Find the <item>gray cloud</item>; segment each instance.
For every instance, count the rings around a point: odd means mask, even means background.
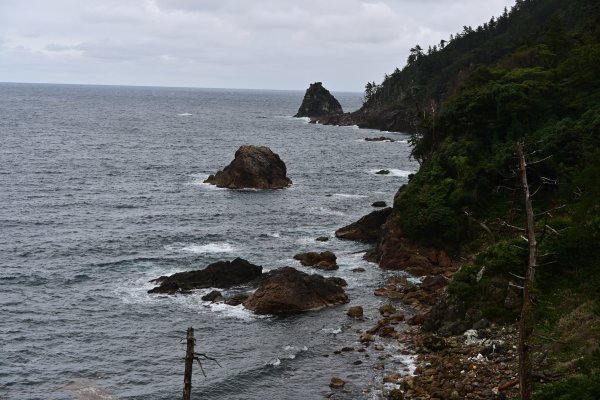
[[[98,3],[75,0],[1,0],[0,9],[0,78],[10,81],[129,84],[222,87],[302,89],[311,81],[322,80],[332,90],[360,90],[366,81],[379,80],[396,67],[402,67],[410,48],[418,42],[425,48],[461,30],[463,25],[477,25],[500,13],[505,5],[511,6],[512,0],[330,0],[287,1],[283,0],[105,0]]]

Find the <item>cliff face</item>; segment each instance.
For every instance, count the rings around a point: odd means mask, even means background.
[[[393,210],[385,225],[381,241],[369,257],[383,268],[404,270],[413,274],[443,276],[451,279],[444,294],[423,321],[426,329],[454,335],[471,327],[514,322],[518,317],[522,294],[518,289],[527,264],[527,249],[521,236],[526,229],[522,188],[515,179],[515,144],[522,141],[527,148],[527,173],[534,204],[540,268],[536,274],[535,330],[546,332],[563,342],[532,344],[538,352],[551,354],[542,367],[565,375],[565,383],[573,373],[558,361],[567,359],[571,364],[599,362],[600,344],[596,339],[586,343],[600,331],[600,314],[589,312],[591,306],[600,311],[600,247],[600,187],[598,180],[600,168],[600,3],[590,0],[519,0],[510,11],[476,29],[469,28],[426,54],[416,46],[405,68],[387,76],[381,84],[367,84],[363,108],[350,114],[313,118],[319,122],[411,133],[412,155],[422,166],[395,198]],[[581,370],[583,384],[600,381],[598,369]],[[568,325],[583,309],[587,323],[581,325],[581,335],[575,335],[575,328]],[[553,387],[561,393],[560,383],[539,388],[549,393]]]
[[[315,82],[307,89],[302,103],[294,117],[314,117],[333,116],[343,114],[343,110],[337,99],[325,88],[323,86],[321,82]]]

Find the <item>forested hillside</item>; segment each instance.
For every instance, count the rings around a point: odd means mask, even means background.
[[[554,383],[536,386],[538,399],[597,399],[600,392],[599,360],[600,321],[600,3],[596,0],[518,0],[511,10],[476,28],[464,27],[463,31],[427,50],[415,45],[404,68],[386,76],[381,84],[367,83],[363,109],[345,118],[362,126],[411,132],[412,156],[422,164],[419,172],[397,193],[391,225],[414,243],[443,249],[466,262],[449,285],[445,304],[460,301],[492,321],[500,323],[515,322],[519,317],[489,295],[498,282],[510,282],[518,286],[527,266],[527,248],[522,186],[517,178],[516,142],[524,142],[528,165],[527,174],[535,212],[538,264],[533,292],[535,297],[534,368],[553,371],[560,378]]]

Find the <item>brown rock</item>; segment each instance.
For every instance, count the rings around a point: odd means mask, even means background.
[[[338,269],[336,262],[337,258],[333,252],[329,251],[319,252],[313,252],[299,253],[294,255],[294,259],[298,260],[304,266],[308,266],[313,267],[324,270],[333,270]]]
[[[244,301],[244,306],[258,314],[290,314],[346,303],[348,298],[343,289],[339,286],[328,281],[320,275],[309,275],[290,267],[284,267],[273,272],[269,278],[260,284],[257,290]]]
[[[374,211],[363,217],[351,224],[339,229],[335,233],[336,237],[342,239],[368,242],[378,241],[383,233],[382,227],[393,210],[390,208],[385,208],[383,209]]]
[[[221,171],[219,171],[214,175],[209,176],[204,182],[225,188],[236,189],[250,188],[261,189],[278,189],[288,187],[292,182],[286,175],[286,167],[283,161],[279,157],[267,147],[261,147],[249,145],[244,145],[237,150],[233,161]]]
[[[347,315],[352,318],[359,318],[363,316],[363,307],[361,306],[353,306],[347,311]]]
[[[334,377],[332,377],[329,386],[332,388],[336,389],[343,388],[346,382],[340,378]]]

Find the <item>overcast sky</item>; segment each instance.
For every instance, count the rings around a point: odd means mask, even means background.
[[[321,81],[332,91],[362,91],[367,81],[381,81],[384,74],[403,67],[410,47],[418,43],[425,49],[468,25],[475,27],[501,13],[504,7],[514,4],[513,0],[172,0],[0,0],[0,82],[36,82],[234,88],[305,89],[311,81]]]

